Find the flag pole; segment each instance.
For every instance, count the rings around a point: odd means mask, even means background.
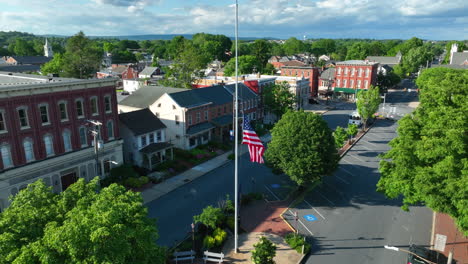
[[[235,209],[234,242],[234,252],[238,253],[238,0],[236,0],[235,11],[235,108],[234,106],[235,112],[235,121],[233,125],[235,126],[235,134],[234,132],[235,140],[235,156],[234,160],[235,166],[235,170],[234,174],[235,180],[235,198]]]

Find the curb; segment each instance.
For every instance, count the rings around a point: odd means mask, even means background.
[[[370,130],[378,120],[376,119],[359,137],[355,139],[352,145],[340,155],[340,159],[346,155],[349,151],[350,150],[354,147],[356,143],[358,143],[360,139],[370,131]]]

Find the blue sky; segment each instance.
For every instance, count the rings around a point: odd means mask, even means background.
[[[239,31],[241,37],[267,37],[286,38],[293,37],[302,38],[305,34],[306,38],[372,38],[377,39],[400,38],[405,39],[415,36],[426,39],[442,40],[447,39],[468,40],[468,2],[464,0],[311,0],[239,0]],[[71,35],[81,30],[87,35],[183,34],[202,32],[234,36],[234,0],[205,0],[201,1],[187,0],[22,0],[0,0],[0,31],[19,31],[37,34],[48,34]]]

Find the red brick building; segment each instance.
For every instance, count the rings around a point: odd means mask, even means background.
[[[61,192],[80,177],[90,180],[97,175],[96,170],[94,147],[90,128],[96,128],[86,120],[96,120],[101,122],[99,137],[103,147],[99,152],[100,170],[99,174],[104,175],[110,171],[111,161],[122,163],[122,143],[119,139],[117,105],[115,89],[115,79],[95,80],[86,80],[55,78],[48,78],[43,76],[5,73],[0,72],[0,209],[9,205],[8,196],[15,194],[29,183],[42,179],[57,192]]]
[[[302,67],[292,66],[285,66],[281,68],[281,76],[290,76],[303,77],[307,79],[309,79],[310,93],[311,98],[312,97],[316,97],[318,92],[318,90],[319,68],[315,67],[306,66]]]
[[[346,98],[350,99],[354,98],[357,91],[367,89],[372,85],[375,85],[377,80],[377,73],[378,63],[360,60],[348,60],[350,61],[337,62],[335,72],[335,81],[333,82],[334,94],[343,94]]]

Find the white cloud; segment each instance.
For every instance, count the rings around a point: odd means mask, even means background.
[[[467,19],[468,8],[464,0],[395,0],[391,1],[373,0],[248,0],[239,2],[239,27],[241,36],[260,36],[281,37],[306,35],[317,37],[345,37],[394,38],[411,36],[410,30],[417,32],[431,32],[431,28],[446,28],[445,36],[451,31],[454,38],[468,38],[463,22]],[[175,7],[170,1],[154,0],[89,0],[65,1],[53,0],[54,9],[39,0],[17,0],[8,3],[6,11],[0,12],[0,30],[17,30],[41,34],[73,34],[82,29],[87,35],[115,35],[185,33],[208,32],[233,36],[234,26],[234,6],[231,1],[218,0],[213,6],[205,1],[203,5],[196,1],[183,0],[184,6]]]

